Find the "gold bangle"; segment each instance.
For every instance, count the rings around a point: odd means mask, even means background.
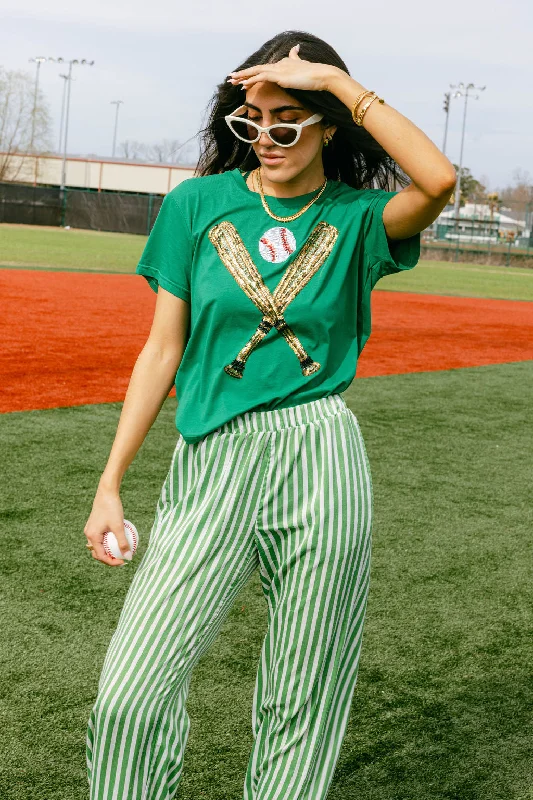
[[[356,108],[359,103],[360,103],[365,96],[373,94],[373,90],[365,90],[358,95],[352,107],[352,111],[351,111],[354,122],[356,121]]]
[[[362,126],[364,116],[368,108],[374,100],[378,99],[378,100],[382,105],[384,102],[384,98],[379,98],[375,91],[372,98],[363,107],[359,113],[355,121],[358,126]]]
[[[370,100],[362,107],[357,116],[355,121],[357,125],[361,126],[364,115],[367,109],[373,101],[377,98],[377,94],[374,92],[372,95]]]

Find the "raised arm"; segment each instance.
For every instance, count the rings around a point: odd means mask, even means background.
[[[397,163],[411,179],[412,183],[401,190],[389,200],[383,211],[383,222],[389,239],[407,238],[427,228],[438,216],[449,201],[456,184],[456,172],[451,162],[427,136],[423,131],[398,111],[386,103],[380,103],[376,98],[367,109],[362,122],[363,126]],[[357,97],[367,89],[342,70],[332,67],[326,88],[351,109]],[[368,100],[367,96],[358,106],[359,111]]]

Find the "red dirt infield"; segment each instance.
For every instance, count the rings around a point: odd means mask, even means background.
[[[137,357],[149,333],[156,297],[142,276],[13,269],[0,269],[0,289],[2,298],[3,344],[0,360],[2,387],[0,394],[0,413],[57,407],[122,401]],[[469,298],[375,290],[372,295],[372,333],[359,359],[357,377],[453,369],[533,359],[533,302]]]

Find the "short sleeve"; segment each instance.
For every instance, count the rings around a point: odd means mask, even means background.
[[[159,286],[190,303],[191,295],[190,277],[193,254],[192,235],[182,211],[171,194],[167,194],[164,198],[158,214],[134,273],[144,276],[152,289],[157,292]]]
[[[366,204],[364,228],[364,242],[365,266],[368,271],[367,276],[371,281],[371,289],[382,276],[413,268],[419,262],[421,236],[419,232],[405,239],[389,240],[383,223],[383,211],[386,203],[399,192],[376,189],[371,189],[366,192]]]

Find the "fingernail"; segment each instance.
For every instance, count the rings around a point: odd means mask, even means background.
[[[122,557],[127,560],[130,561],[132,560],[133,556],[132,552],[129,550],[124,552]]]

